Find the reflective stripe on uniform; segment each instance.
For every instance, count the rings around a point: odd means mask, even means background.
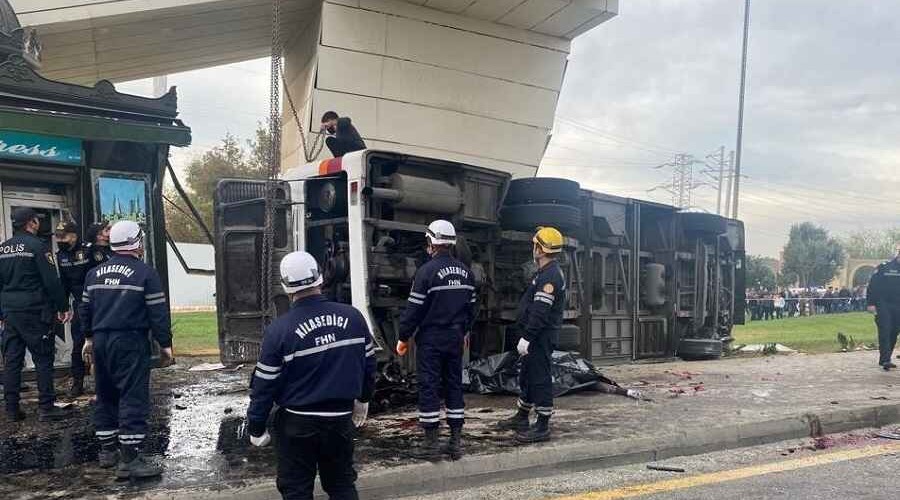
[[[344,347],[357,344],[366,344],[366,339],[361,337],[359,338],[347,339],[307,349],[296,351],[283,357],[284,362],[289,362],[298,357],[302,357],[326,351],[335,348]]]
[[[278,366],[272,366],[264,364],[260,362],[258,362],[256,366],[259,369],[268,372],[273,373],[277,373],[281,371],[282,367]]]
[[[427,295],[414,292],[410,292],[409,296],[414,297],[420,299],[425,299]]]
[[[292,410],[287,408],[285,408],[286,411],[293,414],[307,416],[330,417],[336,417],[350,415],[353,413],[349,411],[343,412],[312,412]]]
[[[0,259],[5,259],[21,257],[28,258],[34,258],[35,254],[28,252],[20,252],[22,253],[18,253],[6,254],[0,255]]]
[[[467,290],[474,291],[475,287],[471,285],[443,285],[430,288],[428,291],[429,294],[435,291],[458,290]]]
[[[149,300],[145,301],[146,305],[154,305],[167,303],[165,298],[159,298],[161,299]]]
[[[143,292],[145,287],[133,285],[119,285],[99,284],[95,284],[91,285],[85,288],[89,291],[98,290],[115,290],[130,291]]]
[[[408,299],[408,301],[415,304],[422,305],[424,304],[424,301],[422,300],[417,299],[411,296]]]
[[[165,298],[165,294],[164,292],[160,292],[158,293],[150,294],[146,294],[145,297],[146,300],[152,300],[160,298]]]
[[[254,374],[257,377],[266,380],[273,380],[277,379],[280,375],[280,373],[273,374],[265,373],[259,370],[256,370]]]

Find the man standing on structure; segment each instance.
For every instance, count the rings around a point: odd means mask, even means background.
[[[890,359],[900,332],[900,242],[897,246],[897,254],[893,260],[884,263],[879,266],[871,278],[867,290],[867,309],[871,312],[876,314],[876,322],[879,334],[879,364],[886,371],[897,367]]]
[[[151,335],[160,345],[160,364],[167,367],[173,360],[170,313],[158,273],[143,261],[144,247],[144,233],[138,224],[132,221],[120,221],[110,230],[110,245],[115,254],[110,260],[88,271],[80,312],[86,342],[82,355],[95,366],[96,407],[94,416],[95,432],[100,442],[99,463],[104,468],[118,467],[115,474],[118,479],[133,479],[159,476],[162,472],[161,467],[146,460],[142,452],[142,446],[147,434],[150,405]]]
[[[450,255],[450,248],[457,243],[454,225],[444,219],[431,222],[426,231],[427,251],[431,259],[417,270],[406,308],[401,316],[397,352],[401,357],[407,353],[409,340],[415,333],[417,347],[416,358],[419,399],[419,421],[425,432],[422,454],[427,457],[438,453],[438,434],[442,395],[446,398],[446,419],[451,432],[450,440],[444,450],[454,461],[462,456],[461,435],[465,415],[462,382],[462,361],[464,346],[475,318],[476,294],[472,272],[460,261]]]
[[[554,341],[561,327],[565,301],[566,280],[557,260],[564,246],[564,237],[556,228],[544,227],[538,230],[533,239],[533,254],[538,270],[520,302],[516,327],[521,337],[516,348],[522,357],[522,366],[519,379],[520,391],[517,414],[500,423],[500,428],[517,430],[516,439],[524,444],[549,440],[550,436],[549,422],[553,412],[553,400],[551,362]],[[529,418],[532,408],[537,415],[536,425],[529,427]]]
[[[328,301],[321,293],[323,278],[313,256],[298,250],[285,256],[280,264],[282,285],[292,302],[291,309],[266,328],[259,357],[251,384],[251,399],[248,411],[248,428],[251,444],[264,447],[271,441],[266,424],[274,402],[279,408],[274,423],[278,461],[277,486],[284,499],[312,499],[317,469],[324,489],[333,500],[356,500],[358,496],[355,486],[357,476],[353,466],[354,428],[364,425],[368,412],[369,400],[373,394],[376,363],[374,341],[363,314],[349,305]]]
[[[366,149],[366,145],[355,127],[353,126],[349,117],[340,117],[335,111],[328,111],[323,116],[321,122],[321,132],[327,135],[325,142],[335,158],[341,157],[346,154],[355,151]]]
[[[64,323],[71,321],[72,315],[54,266],[54,255],[36,235],[40,227],[38,215],[32,208],[16,208],[12,214],[14,236],[0,245],[0,309],[3,313],[4,330],[1,347],[4,358],[4,386],[7,420],[12,421],[24,420],[25,416],[20,407],[21,374],[27,349],[31,353],[35,368],[39,393],[39,417],[40,421],[57,420],[65,417],[69,414],[54,405],[55,397],[53,377],[53,366],[55,351],[54,318]]]
[[[86,368],[82,355],[82,351],[85,341],[81,327],[79,309],[84,290],[84,283],[87,272],[93,265],[87,250],[80,240],[77,223],[72,222],[60,222],[56,229],[55,234],[58,247],[57,260],[63,289],[67,302],[71,297],[73,305],[72,309],[74,314],[71,324],[72,347],[71,360],[71,369],[72,385],[68,395],[73,398],[81,396],[84,391],[84,379],[86,372]]]

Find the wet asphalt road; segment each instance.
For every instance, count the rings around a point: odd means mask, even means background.
[[[835,446],[824,450],[813,450],[811,440],[781,442],[775,444],[673,459],[663,462],[664,465],[685,468],[685,473],[651,471],[643,464],[575,473],[530,480],[492,485],[433,495],[406,497],[399,500],[474,500],[486,499],[523,500],[558,498],[569,500],[601,500],[619,498],[635,498],[651,500],[713,500],[814,499],[818,500],[895,499],[900,497],[897,473],[900,462],[900,442],[871,437],[871,431],[861,431],[835,437]],[[792,464],[805,463],[811,459],[823,463],[791,470]],[[646,495],[630,488],[642,485],[651,489]],[[728,477],[745,471],[750,477],[739,479]],[[868,454],[876,456],[854,458],[858,454]],[[883,454],[882,446],[893,447]]]

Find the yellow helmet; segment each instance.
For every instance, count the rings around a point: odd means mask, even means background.
[[[564,238],[561,232],[555,228],[551,227],[539,227],[533,238],[533,243],[539,246],[544,253],[552,254],[561,252],[564,244]]]

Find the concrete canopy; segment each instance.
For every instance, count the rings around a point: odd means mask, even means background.
[[[52,0],[10,0],[22,24],[37,29],[43,44],[42,74],[51,79],[84,84],[99,80],[124,81],[231,63],[269,55],[271,40],[271,0]],[[615,16],[618,10],[618,0],[406,0],[411,5],[422,6],[462,17],[493,23],[547,36],[569,40]],[[285,41],[314,24],[314,13],[320,9],[321,0],[282,0]],[[388,0],[342,0],[337,2],[351,7],[376,9]]]

